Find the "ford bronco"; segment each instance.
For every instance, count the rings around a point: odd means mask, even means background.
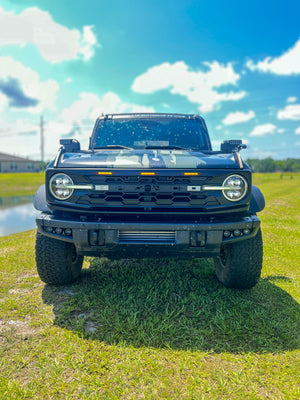
[[[222,143],[219,151],[213,151],[204,119],[198,115],[145,113],[103,115],[97,119],[90,140],[88,150],[81,150],[79,142],[74,139],[65,139],[60,141],[61,146],[56,157],[47,167],[45,184],[38,189],[34,201],[34,207],[42,213],[37,217],[36,262],[39,276],[46,283],[56,285],[72,283],[80,275],[84,256],[106,257],[110,259],[153,257],[175,257],[180,258],[213,257],[217,278],[225,287],[240,288],[251,288],[256,284],[261,274],[263,249],[260,221],[256,214],[264,208],[264,197],[258,188],[252,185],[250,167],[241,159],[240,150],[246,147],[241,140],[229,140]]]

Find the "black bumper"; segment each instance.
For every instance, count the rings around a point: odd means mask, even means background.
[[[86,222],[59,219],[50,214],[42,213],[36,218],[38,230],[41,234],[63,241],[74,243],[79,254],[95,256],[103,256],[116,259],[121,258],[164,257],[214,257],[219,255],[222,244],[245,240],[256,235],[260,225],[260,221],[256,215],[241,218],[230,221],[225,221],[206,223],[159,223],[143,222],[139,223],[117,222]]]

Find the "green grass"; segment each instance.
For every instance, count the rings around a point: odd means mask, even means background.
[[[0,264],[1,272],[0,295],[0,398],[7,399],[253,399],[299,399],[299,331],[300,325],[299,254],[299,175],[287,176],[258,174],[253,178],[265,195],[267,204],[265,211],[261,213],[264,242],[264,264],[262,277],[255,289],[242,291],[225,289],[215,277],[211,260],[178,261],[174,260],[127,260],[111,262],[104,259],[87,259],[81,278],[76,284],[60,287],[44,285],[38,278],[34,263],[34,231],[0,238]]]
[[[39,186],[43,184],[45,180],[44,173],[40,172],[41,173],[0,173],[0,197],[4,197],[21,196],[30,195],[34,195]]]

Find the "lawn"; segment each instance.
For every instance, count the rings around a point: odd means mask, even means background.
[[[45,179],[43,171],[39,173],[0,173],[0,197],[25,196],[34,195],[39,186],[43,184]]]
[[[44,285],[37,276],[34,261],[34,231],[0,238],[0,264],[1,274],[0,297],[1,312],[0,319],[0,398],[7,399],[254,399],[299,399],[300,342],[299,337],[300,320],[299,255],[299,175],[256,174],[254,180],[265,194],[267,206],[261,214],[264,243],[264,263],[262,277],[255,288],[243,291],[226,289],[217,281],[211,260],[180,261],[176,260],[126,260],[111,262],[105,259],[86,259],[82,276],[76,284],[60,287]]]

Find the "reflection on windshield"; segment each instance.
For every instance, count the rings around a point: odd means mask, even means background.
[[[190,149],[209,150],[205,134],[202,130],[202,127],[198,120],[178,119],[127,119],[105,120],[100,122],[94,143],[94,148],[102,148],[108,146],[124,146],[137,148],[154,147],[158,148],[167,147],[176,147]]]

